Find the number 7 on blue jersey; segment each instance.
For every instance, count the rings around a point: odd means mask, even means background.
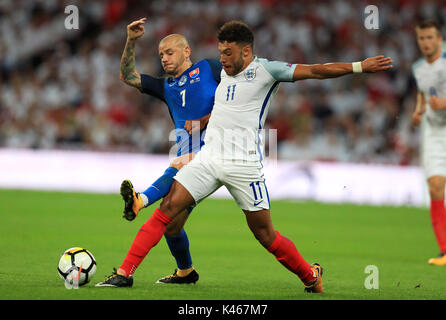
[[[181,91],[180,94],[182,98],[182,107],[185,107],[186,101],[186,89],[185,89]]]

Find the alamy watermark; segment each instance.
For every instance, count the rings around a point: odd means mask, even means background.
[[[364,274],[365,273],[369,275],[365,278],[364,285],[364,287],[369,290],[372,289],[379,289],[379,270],[377,266],[375,265],[367,265],[364,270]]]
[[[68,30],[74,30],[72,29],[78,30],[79,28],[79,10],[77,6],[75,5],[69,5],[65,7],[64,13],[67,14],[67,15],[64,22],[64,27]]]
[[[183,154],[187,154],[192,150],[196,153],[200,148],[200,143],[204,140],[210,147],[213,155],[224,162],[240,162],[267,161],[271,165],[277,164],[278,149],[277,142],[277,129],[254,129],[250,128],[224,129],[209,128],[205,130],[197,130],[190,132],[184,129],[177,129],[171,131],[169,135],[169,141],[176,142],[169,150],[169,158],[171,161],[177,158],[178,153]],[[189,161],[189,159],[184,158],[185,163]]]
[[[375,30],[379,29],[379,10],[377,6],[375,5],[369,5],[365,7],[364,12],[365,17],[364,22],[364,27],[369,30]]]
[[[375,30],[379,29],[379,8],[375,5],[367,5],[364,10],[364,27],[369,30]],[[65,8],[64,13],[68,15],[65,17],[64,25],[67,30],[79,29],[79,8],[75,5],[67,5]]]

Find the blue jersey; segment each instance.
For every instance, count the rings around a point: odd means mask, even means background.
[[[176,136],[176,142],[178,146],[178,156],[194,152],[198,152],[204,144],[205,127],[200,131],[200,135],[194,133],[194,139],[184,128],[186,120],[192,120],[199,119],[211,112],[214,104],[214,97],[216,88],[220,81],[220,76],[222,67],[219,61],[214,59],[205,59],[193,65],[176,78],[156,78],[145,74],[141,74],[141,78],[142,92],[157,97],[166,103],[175,126]]]

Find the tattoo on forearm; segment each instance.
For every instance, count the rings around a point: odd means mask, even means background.
[[[135,41],[127,41],[121,60],[120,71],[121,69],[121,75],[124,81],[130,85],[140,87],[140,78],[137,73],[135,63]]]

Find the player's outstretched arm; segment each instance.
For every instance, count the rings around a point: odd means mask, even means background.
[[[412,113],[411,124],[412,126],[416,126],[420,125],[422,116],[424,114],[425,110],[425,102],[424,95],[422,92],[418,92],[417,97],[417,101],[416,108],[413,114]]]
[[[143,35],[145,31],[143,25],[146,21],[146,17],[131,23],[127,26],[127,39],[123,54],[121,59],[120,70],[120,79],[129,85],[137,88],[141,90],[141,78],[140,74],[136,71],[135,58],[135,43],[137,39]]]
[[[307,79],[321,79],[334,78],[353,73],[372,73],[387,70],[392,68],[392,58],[381,56],[374,57],[368,58],[360,62],[348,63],[334,63],[320,64],[306,65],[298,64],[294,70],[293,81]]]

